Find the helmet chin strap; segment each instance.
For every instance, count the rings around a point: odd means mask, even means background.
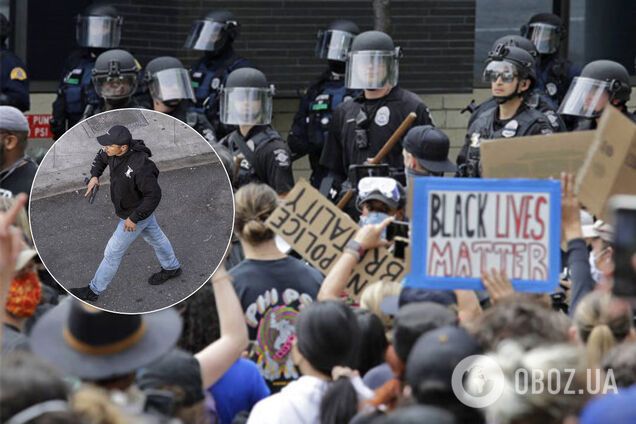
[[[517,80],[516,86],[514,92],[506,96],[493,96],[497,104],[503,104],[517,97],[523,97],[523,96],[525,92],[519,92],[519,83]]]

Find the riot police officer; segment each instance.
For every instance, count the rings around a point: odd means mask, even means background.
[[[308,154],[312,173],[310,177],[310,182],[314,187],[319,188],[321,182],[327,171],[319,162],[321,153],[326,139],[334,110],[341,103],[361,94],[360,90],[353,90],[345,87],[344,80],[347,56],[353,39],[359,32],[359,28],[354,22],[346,20],[338,20],[331,23],[325,31],[319,31],[316,47],[316,57],[327,60],[329,66],[312,85],[307,89],[306,93],[301,99],[298,111],[295,115],[287,140],[295,160]]]
[[[68,129],[81,120],[83,115],[90,114],[90,109],[102,108],[102,101],[95,91],[92,81],[92,71],[98,56],[106,50],[118,47],[120,42],[123,19],[114,6],[103,4],[94,4],[87,7],[84,12],[76,17],[76,41],[80,49],[73,51],[67,59],[63,69],[61,81],[58,88],[56,99],[53,104],[51,127],[54,139],[58,138]]]
[[[562,132],[567,130],[565,124],[557,112],[557,108],[554,107],[552,101],[544,91],[534,86],[531,92],[526,98],[525,103],[530,107],[540,111],[546,116],[554,132]],[[518,35],[507,35],[496,40],[492,47],[492,51],[500,44],[510,45],[524,49],[533,56],[536,62],[538,57],[538,53],[534,44],[527,39]],[[478,116],[486,110],[497,107],[497,103],[493,96],[491,98],[480,104],[475,107],[469,105],[466,109],[471,111],[471,116],[467,125],[470,126]]]
[[[10,23],[4,14],[0,13],[0,105],[14,106],[24,112],[30,108],[29,89],[29,81],[25,66],[22,60],[6,47],[6,41],[9,36],[11,28]]]
[[[145,107],[133,97],[136,90],[138,81],[138,74],[140,70],[139,62],[127,51],[118,49],[113,49],[100,54],[97,58],[92,73],[92,79],[95,91],[98,96],[103,99],[103,102],[93,107],[89,104],[82,117],[82,120],[104,111],[126,108],[134,108]]]
[[[194,95],[189,74],[179,59],[167,56],[152,59],[145,67],[145,78],[153,103],[153,109],[172,116],[186,123],[207,139],[212,144],[217,141],[211,124],[203,114],[194,110]]]
[[[364,90],[362,94],[351,101],[341,103],[334,112],[329,134],[321,155],[320,164],[329,170],[328,177],[323,180],[321,191],[326,194],[331,187],[340,191],[342,182],[346,180],[350,165],[361,164],[376,155],[411,111],[417,114],[416,125],[432,124],[429,110],[417,95],[398,86],[398,66],[401,53],[389,35],[379,31],[367,31],[355,37],[347,60],[345,82],[347,88]],[[392,168],[394,175],[403,173],[404,166],[401,147],[397,144],[383,160]]]
[[[232,72],[228,77],[225,85],[222,89],[222,95],[220,103],[220,118],[222,123],[239,127],[220,142],[227,146],[241,165],[235,183],[236,188],[252,182],[266,183],[282,196],[292,189],[294,182],[291,163],[291,153],[287,145],[276,130],[271,127],[273,87],[269,85],[264,74],[255,68],[242,68]]]
[[[573,78],[581,72],[580,68],[574,65],[568,60],[559,56],[559,50],[561,43],[567,36],[567,31],[560,17],[549,13],[540,13],[531,17],[527,24],[521,26],[521,35],[531,40],[537,49],[539,56],[536,62],[537,72],[536,86],[541,90],[545,91],[553,102],[553,108],[559,107]]]
[[[589,63],[584,67],[579,77],[575,77],[558,112],[564,115],[573,116],[577,119],[574,131],[596,129],[597,121],[606,105],[611,104],[636,122],[634,116],[628,112],[626,105],[630,98],[631,90],[629,74],[624,66],[616,62],[608,60],[598,60]]]
[[[233,41],[238,37],[240,30],[239,22],[231,12],[224,10],[210,11],[202,18],[194,22],[184,46],[186,48],[204,52],[203,56],[192,66],[190,72],[198,110],[205,113],[214,128],[216,136],[220,139],[233,129],[223,126],[219,118],[219,96],[221,87],[225,84],[229,74],[236,69],[253,66],[248,60],[237,55],[233,48]]]
[[[553,131],[546,117],[540,112],[527,106],[524,101],[526,96],[531,92],[535,79],[535,65],[533,57],[523,49],[505,44],[499,44],[495,50],[490,52],[488,61],[483,74],[484,82],[491,82],[491,92],[498,106],[483,112],[468,128],[465,143],[457,157],[458,175],[466,177],[479,177],[481,173],[479,168],[479,147],[482,139],[490,139],[517,137],[541,134],[551,134]]]

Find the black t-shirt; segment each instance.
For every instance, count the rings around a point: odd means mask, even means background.
[[[294,326],[300,310],[316,299],[323,277],[319,271],[292,257],[287,257],[277,260],[258,260],[246,259],[228,272],[234,277],[234,286],[242,306],[250,337],[253,342],[251,357],[256,363],[272,391],[279,391],[290,381],[300,377],[293,364],[290,352],[295,331]]]
[[[15,197],[20,193],[25,193],[29,196],[32,185],[38,166],[32,159],[26,157],[21,159],[12,166],[0,172],[0,188],[2,189],[11,191]]]
[[[399,87],[394,87],[384,98],[369,100],[362,95],[351,101],[342,103],[335,109],[328,137],[322,152],[320,163],[341,179],[345,179],[350,165],[364,163],[366,159],[374,157],[385,144],[410,112],[415,112],[418,116],[413,126],[422,125],[431,125],[432,121],[429,110],[417,95]],[[397,143],[382,162],[401,171],[404,167],[401,143]],[[356,131],[364,131],[361,126],[356,124],[356,118],[362,109],[366,113],[368,124],[366,130],[367,148],[360,148],[356,142]]]

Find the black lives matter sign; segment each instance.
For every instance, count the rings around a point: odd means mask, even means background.
[[[353,220],[324,197],[305,180],[300,180],[288,194],[285,199],[270,216],[265,224],[280,236],[304,259],[324,274],[328,273],[342,252],[348,241],[352,239],[359,228]],[[357,300],[362,292],[368,285],[381,281],[400,281],[405,271],[404,261],[393,256],[385,247],[369,250],[355,268],[346,288],[347,294]]]

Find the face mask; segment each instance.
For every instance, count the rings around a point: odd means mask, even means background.
[[[369,212],[368,214],[360,217],[359,225],[361,226],[378,224],[384,221],[389,215],[385,213],[379,212]],[[382,234],[382,238],[386,238],[386,228]]]
[[[598,283],[600,282],[602,275],[601,271],[597,268],[596,263],[596,256],[595,252],[591,251],[589,255],[589,259],[590,269],[591,275],[595,282]]]

